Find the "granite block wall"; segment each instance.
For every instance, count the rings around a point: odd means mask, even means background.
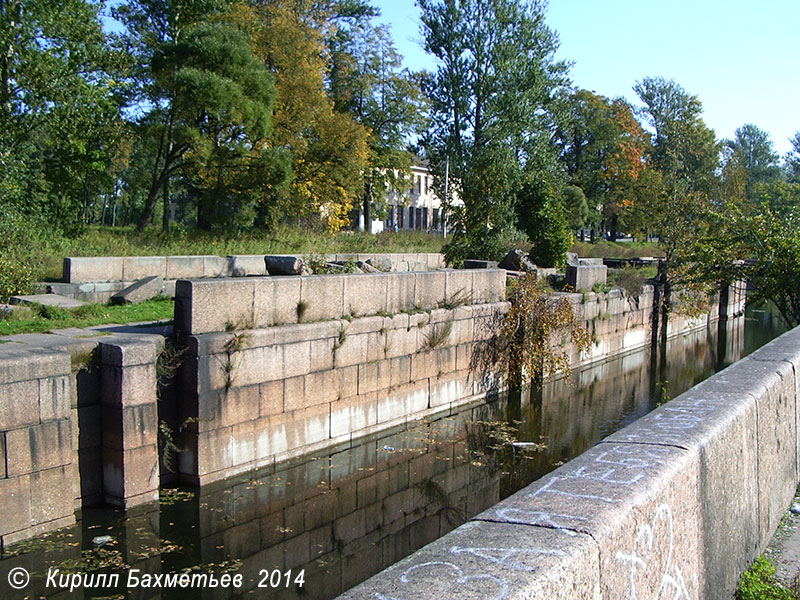
[[[474,519],[343,595],[344,599],[369,597],[426,598],[502,597],[511,599],[606,598],[674,598],[727,599],[733,596],[741,571],[764,549],[792,499],[800,477],[797,428],[800,355],[800,327],[779,338],[606,439],[588,451],[481,514]]]

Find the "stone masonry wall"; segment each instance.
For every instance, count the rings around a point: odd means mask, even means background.
[[[178,281],[176,285],[175,331],[181,335],[192,335],[240,329],[257,329],[279,325],[432,309],[455,304],[478,304],[505,300],[505,270],[448,270],[421,272],[368,274],[274,277],[230,278]]]
[[[74,510],[106,502],[128,508],[157,499],[159,485],[158,420],[156,389],[156,358],[163,344],[163,336],[148,334],[113,334],[89,330],[67,329],[48,334],[30,334],[6,337],[0,347],[0,518],[0,543],[4,545],[75,522]]]
[[[662,598],[727,599],[733,596],[740,572],[766,547],[797,487],[800,456],[798,393],[800,389],[800,330],[796,328],[608,438],[585,453],[342,596],[345,600],[369,597],[458,599],[467,597],[521,599],[628,598],[651,599]]]
[[[180,397],[167,407],[158,406],[156,361],[165,341],[163,335],[116,326],[7,337],[0,346],[0,505],[4,506],[0,527],[0,543],[6,544],[73,521],[73,510],[105,502],[129,508],[156,499],[161,471],[158,453],[159,419],[166,419],[182,436],[187,452],[178,454],[178,475],[189,483],[205,483],[320,448],[329,447],[428,415],[451,411],[457,406],[502,389],[503,384],[486,348],[506,310],[504,270],[441,271],[367,275],[223,279],[183,282],[176,307],[176,327],[187,350],[180,376]],[[650,298],[627,299],[613,291],[604,295],[570,295],[581,318],[593,324],[598,343],[588,356],[574,356],[577,365],[645,344]],[[735,314],[742,297],[730,292],[725,314]]]
[[[481,359],[483,346],[496,332],[496,321],[508,310],[508,303],[498,301],[504,293],[505,272],[494,270],[475,275],[471,272],[440,272],[376,275],[327,276],[296,278],[179,282],[176,324],[188,349],[183,366],[179,417],[185,451],[179,455],[180,473],[186,483],[203,484],[351,439],[431,414],[443,412],[501,386],[494,373]],[[215,333],[193,333],[215,328],[222,329],[225,322],[253,319],[253,298],[250,286],[281,286],[270,294],[259,289],[254,298],[275,301],[272,310],[261,310],[260,324],[297,318],[296,306],[307,283],[312,291],[305,316],[330,320]],[[435,308],[448,302],[468,298],[485,303]],[[329,319],[355,310],[375,316]],[[409,312],[387,312],[387,297],[395,310],[413,307]],[[186,313],[193,315],[187,326]],[[389,298],[387,290],[398,292]]]
[[[0,502],[3,508],[0,523],[0,542],[5,545],[45,531],[75,523],[73,495],[63,490],[72,490],[77,474],[72,442],[70,366],[69,356],[60,352],[2,344],[0,348]]]
[[[572,368],[603,360],[647,346],[653,338],[654,287],[646,284],[638,296],[631,296],[619,289],[612,289],[605,293],[558,293],[571,302],[576,319],[592,336],[593,343],[586,351],[578,352],[569,339],[555,338],[550,341],[566,348]],[[710,300],[708,307],[701,315],[692,317],[673,311],[669,316],[667,327],[667,338],[708,326],[721,318],[734,318],[743,314],[745,301],[745,287],[743,282],[736,282]]]

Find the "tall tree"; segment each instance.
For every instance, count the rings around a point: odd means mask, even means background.
[[[13,203],[19,210],[44,215],[53,226],[71,229],[79,225],[82,206],[107,182],[107,172],[117,150],[121,124],[115,79],[121,64],[121,55],[112,51],[97,16],[101,5],[83,0],[3,0],[0,4],[0,174],[0,202],[7,207]]]
[[[363,214],[366,231],[370,230],[373,208],[377,208],[382,217],[385,192],[391,189],[398,191],[405,187],[414,155],[406,149],[413,135],[419,133],[424,122],[423,103],[418,77],[402,67],[402,58],[395,48],[388,27],[376,25],[364,18],[349,26],[340,28],[332,39],[332,67],[330,77],[330,87],[337,110],[350,114],[369,131],[368,167],[364,170]]]
[[[773,145],[768,133],[751,124],[747,124],[735,130],[735,136],[733,140],[726,140],[725,145],[729,147],[734,155],[737,162],[742,168],[746,177],[746,195],[749,200],[754,198],[756,185],[777,181],[781,175],[781,170],[778,161],[779,157],[773,149]]]
[[[784,159],[787,167],[787,176],[790,181],[794,183],[800,183],[800,132],[797,132],[790,140],[792,146],[792,150],[786,154]]]
[[[701,118],[702,104],[696,96],[691,95],[674,81],[658,77],[647,77],[633,87],[644,104],[639,113],[654,130],[653,145],[653,164],[663,175],[667,193],[674,195],[694,192],[711,193],[715,185],[715,174],[719,158],[719,148],[713,131],[708,128]]]
[[[560,106],[554,134],[554,141],[571,182],[584,190],[590,207],[601,212],[607,229],[611,231],[612,238],[616,236],[617,222],[622,207],[631,204],[634,198],[639,176],[645,168],[645,158],[650,148],[648,137],[634,117],[632,107],[622,99],[611,100],[585,90],[576,90],[560,100]]]
[[[634,87],[644,104],[641,114],[654,130],[652,162],[660,177],[661,189],[648,206],[648,221],[652,232],[658,237],[666,256],[659,266],[659,279],[663,286],[663,296],[665,305],[664,320],[671,308],[674,290],[685,292],[703,292],[719,282],[709,280],[715,276],[700,266],[704,264],[703,256],[714,233],[712,195],[719,187],[716,174],[719,158],[719,146],[712,131],[706,126],[701,117],[702,105],[697,97],[689,94],[677,83],[660,78],[645,78]]]
[[[141,54],[142,60],[137,78],[138,102],[145,103],[145,113],[140,123],[154,143],[150,184],[138,226],[141,231],[149,222],[160,196],[164,199],[164,229],[167,225],[170,184],[179,176],[190,194],[197,199],[197,223],[200,228],[251,224],[255,216],[254,204],[280,187],[288,174],[287,158],[267,145],[275,93],[272,75],[252,53],[249,36],[223,21],[226,2],[210,0],[187,2],[180,0],[133,0],[115,12],[128,28],[128,40]]]
[[[432,127],[424,142],[434,172],[441,182],[448,159],[453,184],[464,203],[463,221],[457,229],[476,241],[492,232],[498,233],[514,224],[514,201],[525,170],[538,171],[548,168],[554,161],[549,141],[551,117],[547,110],[555,90],[565,83],[567,64],[554,60],[558,37],[544,23],[544,3],[537,0],[518,2],[507,0],[417,0],[422,12],[422,33],[426,50],[438,60],[438,69],[426,81],[425,90],[431,101]]]
[[[135,60],[130,79],[128,102],[136,114],[137,129],[140,135],[150,140],[141,159],[148,163],[149,174],[143,207],[136,228],[141,231],[150,222],[158,202],[162,197],[164,204],[162,227],[166,229],[169,225],[168,208],[170,193],[170,183],[182,166],[182,160],[190,146],[175,140],[179,129],[175,91],[170,84],[170,78],[162,73],[160,77],[155,68],[156,56],[171,45],[177,44],[188,28],[221,11],[225,0],[129,0],[113,8],[113,15],[126,28],[121,40]]]
[[[262,210],[261,221],[269,226],[281,219],[302,219],[313,223],[322,220],[329,230],[338,230],[349,222],[349,213],[360,198],[363,187],[362,175],[368,156],[368,131],[348,114],[337,111],[326,89],[325,80],[330,68],[330,52],[328,41],[336,30],[336,21],[346,15],[359,16],[372,13],[359,3],[316,2],[312,0],[266,0],[254,6],[239,5],[234,12],[236,22],[250,31],[253,50],[275,76],[277,93],[273,119],[274,129],[270,141],[273,146],[287,149],[291,155],[291,183],[279,192],[274,202]]]

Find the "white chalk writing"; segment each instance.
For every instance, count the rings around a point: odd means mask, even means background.
[[[648,598],[670,598],[674,600],[691,600],[681,569],[674,561],[674,526],[672,510],[668,504],[661,504],[656,510],[652,520],[649,524],[644,524],[639,527],[630,552],[617,551],[615,560],[629,564],[630,597],[634,600],[644,600]]]

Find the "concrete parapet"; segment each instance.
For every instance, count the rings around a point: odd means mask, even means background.
[[[299,322],[318,321],[415,310],[430,310],[443,306],[500,302],[505,299],[505,271],[496,269],[477,271],[451,271],[445,270],[424,272],[282,277],[227,278],[200,280],[180,280],[176,286],[176,331],[185,335],[267,327]]]
[[[800,329],[795,329],[606,439],[593,448],[481,514],[468,523],[346,593],[343,597],[438,598],[491,597],[536,599],[611,598],[731,598],[740,574],[765,547],[792,498],[798,482],[798,370],[800,363]]]
[[[63,283],[78,283],[134,281],[151,276],[158,276],[168,280],[214,277],[241,277],[255,275],[267,275],[263,255],[233,255],[225,257],[208,255],[200,256],[96,257],[66,257],[63,262]],[[441,269],[445,267],[443,255],[434,253],[417,254],[333,254],[325,256],[328,261],[369,261],[386,270],[403,272]],[[301,255],[285,255],[301,258]]]

